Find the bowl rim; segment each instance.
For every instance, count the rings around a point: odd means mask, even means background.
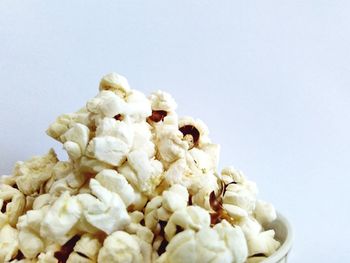
[[[274,253],[263,261],[261,262],[266,263],[275,263],[287,256],[292,247],[292,245],[294,237],[292,228],[290,223],[281,213],[277,212],[277,216],[276,220],[281,222],[286,228],[287,232],[286,238],[285,240],[279,249]]]

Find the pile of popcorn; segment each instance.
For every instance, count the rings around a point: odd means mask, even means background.
[[[179,118],[175,112],[177,105],[169,94],[159,91],[147,96],[131,88],[123,76],[113,73],[102,78],[98,95],[87,102],[86,106],[74,113],[61,115],[47,130],[47,134],[62,143],[69,157],[69,161],[59,161],[53,149],[43,156],[37,156],[25,162],[18,162],[11,176],[2,176],[0,180],[0,262],[43,263],[73,262],[86,263],[169,262],[196,263],[215,262],[220,263],[261,262],[277,250],[281,244],[274,238],[275,232],[265,227],[277,217],[272,205],[257,199],[257,186],[240,172],[229,166],[218,173],[219,146],[212,143],[208,136],[208,129],[202,121],[187,117]]]

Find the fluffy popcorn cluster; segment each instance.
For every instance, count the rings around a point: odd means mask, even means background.
[[[176,113],[176,103],[168,93],[158,91],[147,97],[130,87],[124,76],[113,73],[102,78],[97,96],[89,100],[85,106],[75,113],[61,115],[47,130],[48,135],[61,142],[69,157],[69,161],[60,161],[52,149],[45,156],[37,156],[25,162],[18,162],[12,175],[0,177],[0,262],[36,263],[90,263],[97,262],[106,263],[149,262],[164,263],[187,262],[195,263],[212,262],[225,263],[260,262],[277,250],[280,244],[274,237],[274,231],[266,229],[267,225],[277,218],[273,206],[257,199],[257,189],[254,183],[246,179],[242,173],[230,167],[218,172],[219,146],[210,141],[208,129],[203,122],[189,117],[179,118]]]

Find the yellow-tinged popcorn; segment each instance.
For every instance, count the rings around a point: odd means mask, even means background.
[[[13,258],[15,257],[18,251],[18,230],[12,227],[8,224],[5,225],[0,228],[0,262],[8,262]]]
[[[16,177],[16,183],[19,189],[23,194],[28,195],[32,194],[38,191],[44,182],[45,183],[52,175],[52,170],[55,165],[58,161],[57,157],[54,151],[51,149],[47,155],[41,156],[37,156],[25,162],[18,162],[15,168],[14,173]]]
[[[6,223],[7,221],[13,228],[16,224],[19,216],[24,212],[25,206],[25,198],[23,194],[18,190],[8,185],[2,184],[0,186],[0,195],[1,207],[3,207],[0,212],[0,227]]]

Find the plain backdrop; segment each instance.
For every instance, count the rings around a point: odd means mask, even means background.
[[[260,197],[273,203],[292,223],[295,233],[295,240],[290,262],[347,262],[350,256],[349,200],[350,126],[349,122],[350,108],[350,1],[208,1],[204,0],[150,1],[88,1],[84,0],[34,1],[0,0],[0,173],[9,175],[16,160],[24,160],[33,155],[44,154],[53,146],[65,158],[60,145],[45,135],[46,128],[59,114],[75,111],[97,93],[99,80],[104,74],[115,71],[126,76],[133,87],[147,93],[161,88],[172,94],[177,101],[179,114],[200,118],[209,126],[212,140],[222,146],[220,166],[232,165],[244,171],[249,178],[257,182],[260,190]]]

